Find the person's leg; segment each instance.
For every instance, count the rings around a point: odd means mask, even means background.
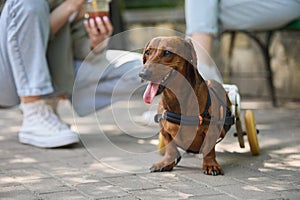
[[[23,33],[20,27],[21,23],[17,23],[20,21],[25,21],[23,17],[24,12],[22,9],[20,2],[11,1],[7,2],[6,6],[3,11],[2,15],[0,19],[0,24],[1,30],[8,30],[6,31],[0,31],[0,44],[2,51],[0,52],[1,62],[0,68],[1,72],[1,82],[0,87],[4,89],[2,91],[7,95],[1,95],[0,104],[3,106],[11,106],[15,105],[19,103],[19,98],[18,96],[22,95],[20,98],[23,103],[32,102],[41,99],[40,95],[32,95],[28,96],[24,94],[25,87],[29,86],[27,79],[31,79],[31,73],[26,74],[26,70],[32,70],[25,67],[28,66],[35,66],[30,63],[27,65],[27,60],[31,53],[37,53],[35,52],[28,51],[30,47],[28,45],[24,39],[22,41]],[[24,22],[24,25],[30,28],[29,23]],[[28,57],[23,55],[25,55],[23,51],[27,51],[26,54]],[[39,57],[38,55],[36,61],[39,61]],[[41,74],[48,76],[48,73]],[[20,48],[23,44],[25,48]],[[17,9],[18,13],[14,13]],[[35,83],[35,79],[33,79],[33,83]],[[27,94],[31,93],[28,90]],[[36,44],[40,44],[38,41]],[[13,79],[15,75],[16,79]],[[26,37],[26,34],[23,35]]]
[[[0,95],[0,108],[4,107],[10,107],[19,104],[19,98],[17,94],[15,85],[12,73],[8,63],[6,63],[4,59],[1,58],[5,57],[5,54],[4,56],[5,52],[1,50],[5,48],[6,47],[1,44],[3,44],[0,40],[0,49],[1,49],[0,54],[0,90],[2,95]],[[5,31],[0,31],[0,39],[1,40],[5,37],[3,33]],[[1,25],[1,21],[0,24],[0,30],[3,30]]]
[[[6,66],[3,68],[8,76],[5,80],[14,81],[15,86],[16,92],[21,100],[21,106],[23,113],[23,122],[19,136],[19,142],[41,147],[54,147],[61,146],[79,141],[76,134],[70,131],[68,127],[58,119],[51,109],[41,100],[41,96],[52,92],[53,90],[49,73],[47,62],[45,55],[49,37],[49,10],[47,1],[33,0],[11,0],[7,1],[0,19],[1,27],[7,32],[0,36],[0,40],[3,52],[1,58]],[[2,57],[4,54],[5,58]]]
[[[201,75],[206,79],[214,79],[222,83],[221,77],[213,61],[210,56],[211,51],[214,37],[218,31],[218,11],[219,7],[218,2],[220,0],[209,0],[205,1],[193,0],[186,0],[185,3],[186,30],[186,34],[191,37],[194,45],[198,59],[198,69]]]
[[[218,32],[218,0],[198,1],[200,0],[185,0],[185,15],[187,28],[186,29],[186,34],[192,37],[193,40],[197,42],[196,48],[198,44],[201,48],[202,47],[209,55],[211,52],[212,43],[214,35]],[[199,53],[201,51],[197,52],[198,59],[203,62],[209,64],[210,61],[207,58],[203,53]]]
[[[285,25],[295,19],[300,17],[300,0],[284,0],[286,1],[278,0],[267,1],[255,0],[220,0],[220,25],[222,30],[246,30],[250,31],[257,30],[267,30],[279,28]]]
[[[49,23],[49,13],[48,6],[46,1],[30,0],[21,0],[19,1],[8,1],[7,10],[9,13],[6,18],[7,24],[6,31],[7,29],[7,52],[10,65],[13,73],[18,95],[27,102],[33,100],[39,96],[53,92],[52,86],[45,54],[48,42],[50,30]]]
[[[18,104],[19,104],[19,99],[13,76],[8,58],[7,45],[8,47],[7,40],[7,31],[3,31],[7,29],[7,20],[5,20],[7,15],[8,15],[8,9],[6,9],[2,12],[2,16],[0,18],[0,71],[0,90],[2,94],[1,96],[0,94],[0,108],[3,107],[7,107],[14,106]]]
[[[72,104],[78,115],[83,116],[87,115],[105,107],[117,101],[121,100],[128,99],[132,93],[142,85],[141,81],[138,75],[142,65],[142,58],[140,54],[123,51],[113,50],[108,50],[107,52],[92,59],[86,59],[84,62],[76,61],[78,67],[72,97]]]
[[[200,33],[198,32],[205,33],[215,35],[218,31],[218,4],[219,0],[208,0],[204,1],[194,0],[186,0],[185,3],[185,15],[187,27],[186,30],[186,34],[191,35],[195,33]]]

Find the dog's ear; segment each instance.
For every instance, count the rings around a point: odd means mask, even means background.
[[[148,47],[150,43],[150,40],[146,45],[143,51],[142,57],[143,63],[144,65],[146,62],[145,52]]]
[[[186,58],[184,59],[187,59],[186,63],[186,74],[188,75],[187,77],[190,83],[193,85],[195,84],[196,79],[199,79],[199,74],[197,70],[197,58],[196,53],[194,49],[194,47],[192,43],[191,39],[187,39],[185,40],[186,50]]]
[[[195,67],[197,68],[197,55],[195,50],[194,47],[192,40],[189,38],[185,40],[186,42],[187,54],[187,58],[188,58],[190,63]]]
[[[194,46],[191,39],[189,37],[187,40],[186,38],[187,57],[185,57],[189,59],[188,60],[196,69],[197,67],[197,56],[195,51]]]

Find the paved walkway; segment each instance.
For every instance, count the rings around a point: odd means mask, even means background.
[[[243,102],[242,108],[253,108],[256,118],[257,126],[260,130],[259,141],[261,148],[261,155],[256,157],[252,156],[249,151],[248,142],[245,149],[240,149],[237,140],[233,136],[234,126],[223,141],[217,145],[217,157],[225,172],[224,176],[215,177],[203,175],[201,171],[201,160],[198,155],[185,154],[179,165],[172,172],[156,173],[149,173],[149,166],[162,157],[156,152],[157,138],[155,134],[158,130],[156,126],[141,126],[138,116],[145,110],[149,108],[142,102],[135,99],[131,103],[121,102],[94,115],[82,118],[74,117],[68,103],[62,102],[59,110],[63,119],[76,126],[82,140],[82,144],[73,145],[66,148],[48,149],[40,149],[18,143],[17,135],[21,122],[21,114],[17,108],[0,111],[0,199],[90,199],[206,199],[296,199],[300,199],[300,122],[300,105],[295,104],[277,108],[272,108],[265,104],[249,103]]]

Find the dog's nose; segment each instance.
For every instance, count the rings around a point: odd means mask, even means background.
[[[152,71],[148,69],[142,69],[144,70],[140,71],[139,76],[143,79],[147,80],[151,77],[152,73]]]

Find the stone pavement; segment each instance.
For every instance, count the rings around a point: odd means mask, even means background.
[[[149,166],[162,157],[156,152],[158,127],[152,125],[144,126],[138,121],[141,113],[150,108],[136,98],[129,102],[120,102],[91,116],[80,118],[73,114],[68,103],[63,101],[60,105],[59,111],[63,119],[72,124],[76,124],[75,128],[79,132],[82,143],[64,148],[48,149],[40,149],[18,143],[17,134],[20,127],[22,116],[17,108],[0,110],[0,199],[56,199],[179,199],[300,199],[300,139],[299,134],[300,104],[291,104],[276,108],[272,108],[267,103],[247,102],[242,103],[242,109],[252,108],[256,118],[257,128],[260,129],[259,142],[261,149],[261,155],[254,157],[249,151],[247,140],[245,149],[239,148],[237,138],[233,138],[234,126],[222,142],[217,145],[217,158],[225,172],[224,176],[211,177],[201,173],[201,155],[185,154],[181,162],[172,172],[154,173],[149,173]]]

